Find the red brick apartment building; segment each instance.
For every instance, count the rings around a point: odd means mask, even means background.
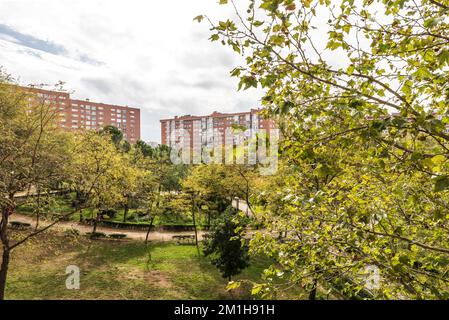
[[[27,87],[22,87],[27,91],[36,94],[37,98],[59,109],[59,116],[57,120],[57,125],[64,130],[68,131],[87,130],[99,130],[105,126],[112,125],[120,129],[123,133],[124,139],[131,143],[136,143],[140,138],[140,109],[126,106],[122,106],[93,102],[87,99],[81,100],[71,99],[70,93]]]
[[[224,113],[214,112],[210,115],[204,116],[196,116],[188,115],[160,120],[161,124],[161,143],[165,145],[171,146],[175,143],[184,138],[188,139],[191,148],[198,147],[197,143],[203,146],[210,145],[219,142],[224,144],[226,129],[232,128],[235,124],[245,127],[252,132],[259,130],[265,130],[268,134],[271,129],[277,128],[274,120],[262,118],[259,114],[261,109],[252,109],[248,112],[232,113]],[[176,141],[172,141],[174,136]]]

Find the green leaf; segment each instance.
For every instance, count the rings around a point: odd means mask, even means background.
[[[228,291],[237,289],[238,288],[241,286],[241,283],[237,281],[232,281],[228,283],[227,288]]]
[[[209,39],[209,40],[214,41],[220,40],[219,39],[219,35],[217,34],[213,34]]]
[[[438,61],[440,65],[440,67],[443,67],[445,65],[449,65],[449,50],[442,50],[437,57]]]
[[[256,295],[260,293],[263,287],[262,285],[255,285],[252,290],[251,293],[252,295]]]
[[[196,21],[195,20],[199,22],[199,23],[202,22],[203,18],[204,20],[204,16],[203,15],[199,15],[197,16],[192,20]]]
[[[354,71],[355,67],[352,63],[347,69],[347,73],[350,75],[352,75]]]
[[[434,188],[435,192],[439,192],[449,189],[449,176],[445,175],[443,175],[435,178],[434,179],[435,186]]]

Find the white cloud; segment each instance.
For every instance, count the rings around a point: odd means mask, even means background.
[[[205,13],[217,19],[230,13],[230,8],[219,6],[212,0],[174,0],[170,1],[112,0],[3,0],[0,4],[0,23],[18,32],[64,48],[67,54],[58,55],[24,46],[7,35],[0,37],[0,62],[12,75],[19,76],[22,83],[55,83],[60,80],[65,81],[67,89],[75,91],[74,96],[109,103],[136,106],[142,108],[142,135],[145,140],[160,140],[159,119],[179,114],[206,114],[215,110],[228,111],[243,111],[257,106],[260,93],[256,91],[236,92],[237,82],[229,78],[229,71],[240,62],[233,52],[207,40],[210,34],[206,24],[199,24],[192,19],[197,15]]]

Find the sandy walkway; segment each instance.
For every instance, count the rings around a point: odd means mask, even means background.
[[[136,240],[145,240],[146,235],[146,231],[140,231],[121,229],[116,229],[98,226],[97,229],[98,232],[102,232],[108,235],[120,233],[121,234],[126,234],[128,238]],[[164,242],[173,241],[172,237],[176,235],[194,235],[194,231],[182,232],[166,232],[152,231],[149,236],[149,240],[154,241],[162,241]],[[93,227],[82,225],[76,222],[60,222],[52,228],[64,231],[66,230],[75,229],[83,233],[91,232]],[[28,216],[15,213],[10,217],[9,221],[16,221],[26,223],[30,223],[33,227],[35,224],[35,219]],[[40,227],[48,226],[48,222],[44,221],[40,221]],[[199,231],[198,233],[200,241],[202,239],[203,231]]]

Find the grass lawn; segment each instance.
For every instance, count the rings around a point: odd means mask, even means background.
[[[84,237],[46,232],[14,250],[11,262],[6,295],[6,299],[233,299],[251,298],[249,285],[243,287],[231,295],[225,288],[227,283],[207,258],[199,257],[195,246],[181,246],[170,243],[154,243],[147,246],[140,242],[92,241]],[[259,258],[252,261],[251,266],[235,279],[243,279],[258,282],[263,269],[268,265],[268,260]],[[81,290],[66,290],[65,283],[67,276],[64,271],[68,265],[77,265],[81,271]],[[292,296],[279,298],[296,298]],[[20,237],[18,232],[13,236]]]

